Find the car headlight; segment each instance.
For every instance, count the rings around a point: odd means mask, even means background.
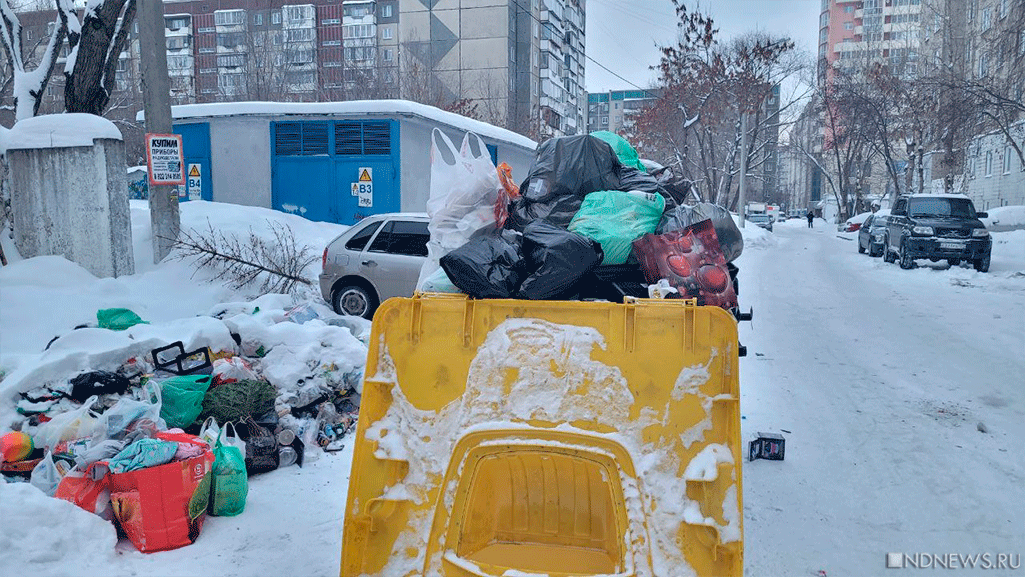
[[[912,230],[913,234],[930,236],[934,234],[933,228],[929,226],[915,226]]]
[[[972,230],[972,236],[978,238],[984,238],[989,236],[988,230],[981,228],[977,228]]]

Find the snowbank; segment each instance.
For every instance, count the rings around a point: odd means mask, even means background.
[[[1005,227],[1025,227],[1025,206],[1004,206],[991,209],[987,211],[988,218],[981,219],[988,229],[994,226]]]

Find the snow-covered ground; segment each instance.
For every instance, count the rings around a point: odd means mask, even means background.
[[[755,308],[755,322],[740,324],[740,337],[750,354],[740,362],[744,440],[759,432],[782,432],[787,438],[786,462],[744,462],[745,574],[754,576],[879,574],[887,553],[1024,553],[1025,544],[1025,466],[1021,446],[1025,433],[1022,347],[1025,316],[1025,231],[996,233],[991,273],[936,265],[909,271],[857,253],[855,242],[819,219],[810,230],[802,218],[777,224],[774,234],[748,225],[740,265],[741,306]],[[293,466],[252,477],[246,511],[234,518],[208,517],[197,543],[175,551],[142,555],[126,540],[115,545],[112,525],[67,503],[45,497],[33,487],[0,484],[0,562],[4,575],[337,575],[351,446],[325,456],[301,469]],[[146,202],[132,202],[137,275],[100,280],[58,257],[18,260],[5,234],[2,241],[12,264],[0,270],[0,365],[12,379],[50,358],[40,353],[49,340],[79,324],[94,321],[97,308],[127,306],[154,325],[137,328],[139,336],[193,326],[218,303],[243,301],[248,295],[211,284],[181,261],[152,265]],[[317,252],[344,227],[308,222],[285,213],[192,201],[181,206],[185,227],[213,226],[246,234],[269,218],[290,223],[299,238]],[[0,399],[0,433],[11,414],[7,399]],[[74,351],[74,338],[61,351]],[[319,258],[308,274],[319,272]],[[303,297],[317,298],[314,288]]]

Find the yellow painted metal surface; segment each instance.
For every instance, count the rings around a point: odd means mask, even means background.
[[[341,576],[500,576],[510,574],[565,576],[742,576],[741,450],[736,323],[724,310],[682,301],[635,300],[624,304],[562,301],[470,300],[458,295],[426,295],[386,301],[374,318],[344,524]]]

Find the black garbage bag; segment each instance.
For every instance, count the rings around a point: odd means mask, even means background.
[[[520,186],[520,194],[529,202],[549,202],[556,198],[567,196],[583,197],[592,192],[603,190],[620,190],[619,170],[622,166],[612,147],[601,139],[588,135],[551,138],[539,145],[535,158],[526,178]]]
[[[517,295],[521,298],[533,300],[556,300],[574,294],[577,283],[602,262],[604,256],[600,243],[576,233],[570,232],[552,224],[542,221],[537,221],[527,226],[523,235],[523,251],[529,270],[533,271],[523,282]]]
[[[667,191],[658,181],[656,177],[632,167],[624,166],[620,169],[620,178],[621,188],[618,190],[629,191],[639,191],[654,194],[658,194],[664,197],[666,201],[665,213],[675,209],[678,204],[674,196]]]
[[[582,205],[583,198],[571,194],[553,198],[545,202],[533,202],[521,197],[510,204],[509,217],[506,222],[505,227],[522,233],[531,222],[544,220],[565,230]]]
[[[518,244],[507,237],[515,233],[509,233],[479,236],[472,239],[462,246],[441,257],[440,264],[451,281],[464,293],[475,298],[512,298],[524,276],[524,263]]]
[[[743,248],[743,239],[740,231],[730,213],[723,207],[709,203],[699,203],[692,206],[679,206],[671,212],[665,213],[657,229],[658,234],[681,231],[696,223],[706,220],[711,220],[722,252],[727,262],[731,262],[741,255]]]
[[[92,395],[115,394],[122,394],[126,392],[131,384],[128,378],[116,373],[105,371],[92,371],[76,376],[70,380],[72,387],[69,397],[79,402],[84,402]]]

